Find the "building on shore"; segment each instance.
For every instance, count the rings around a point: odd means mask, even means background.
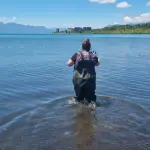
[[[60,32],[60,29],[58,27],[55,32],[58,33]]]
[[[80,32],[84,30],[80,27],[75,27],[74,30],[76,32]]]
[[[90,27],[83,27],[83,31],[89,31],[93,29]]]
[[[68,28],[68,32],[73,32],[75,30],[72,28]]]
[[[75,32],[80,32],[89,31],[93,29],[90,27],[82,27],[84,28],[80,27],[76,27],[72,30]]]
[[[58,27],[55,32],[56,33],[70,33],[68,34],[73,33],[81,33],[85,31],[90,31],[93,29],[90,27],[82,27],[84,28],[80,27],[75,27],[73,28],[69,28],[65,30],[61,31],[60,30]]]

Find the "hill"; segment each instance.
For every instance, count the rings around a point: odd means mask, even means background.
[[[150,22],[148,23],[135,24],[119,25],[115,25],[106,27],[99,29],[93,29],[90,31],[83,32],[83,33],[87,33],[100,34],[150,34]]]
[[[43,26],[35,26],[25,25],[13,23],[9,23],[5,24],[1,22],[0,23],[0,34],[51,34],[54,29],[49,29]]]

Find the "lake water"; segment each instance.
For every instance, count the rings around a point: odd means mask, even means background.
[[[1,35],[0,38],[0,150],[146,150],[150,149],[150,60],[150,35]],[[85,107],[73,106],[68,102],[74,94],[72,82],[72,77],[73,69],[66,66],[67,61],[76,51],[80,49],[82,41],[87,38],[91,38],[92,48],[97,51],[101,63],[100,67],[96,67],[97,77],[97,87],[96,91],[97,97],[97,101],[101,104],[95,111],[91,111]]]

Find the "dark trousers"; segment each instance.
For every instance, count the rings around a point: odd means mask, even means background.
[[[96,87],[96,80],[95,78],[84,80],[86,79],[79,79],[75,78],[77,79],[72,83],[74,84],[74,88],[76,96],[77,97],[75,97],[77,101],[82,102],[84,100],[85,100],[90,103],[92,101],[96,102],[96,97],[95,93]]]

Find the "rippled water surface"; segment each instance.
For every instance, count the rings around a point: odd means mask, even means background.
[[[150,35],[10,35],[1,35],[0,38],[0,150],[149,150],[150,148],[150,69]],[[84,106],[78,106],[70,104],[69,102],[74,94],[72,83],[72,74],[73,68],[67,68],[66,63],[71,56],[79,49],[82,42],[86,38],[90,38],[92,43],[92,48],[97,51],[101,61],[101,66],[96,68],[97,74],[97,101],[101,104],[94,112]]]

